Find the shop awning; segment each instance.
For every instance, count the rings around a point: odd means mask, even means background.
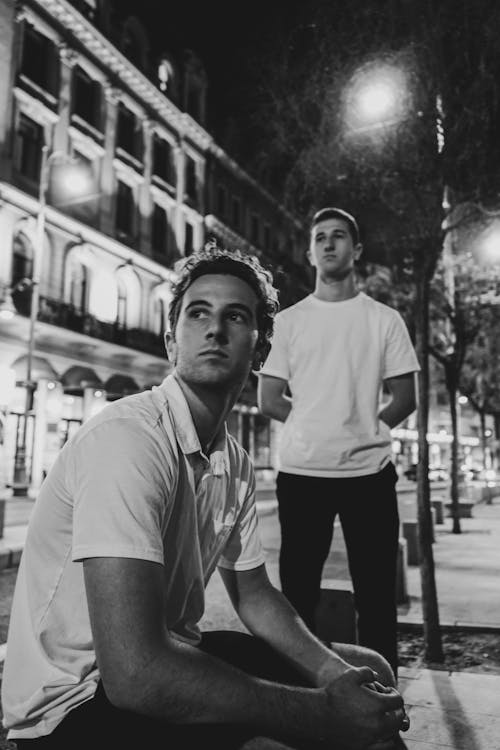
[[[127,375],[119,374],[114,374],[108,378],[104,385],[104,388],[110,398],[114,396],[118,397],[128,395],[139,392],[140,388],[133,378]]]
[[[75,365],[69,368],[60,378],[66,392],[80,391],[86,388],[103,388],[103,383],[95,371],[87,367]]]
[[[31,377],[32,382],[37,382],[42,379],[53,381],[59,381],[59,375],[47,359],[37,356],[33,356],[32,360]],[[16,382],[25,382],[27,374],[27,355],[23,355],[13,362],[11,366],[15,373]]]

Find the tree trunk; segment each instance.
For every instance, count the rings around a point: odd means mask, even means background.
[[[442,646],[432,544],[432,525],[428,471],[429,461],[429,453],[427,437],[429,404],[429,355],[428,351],[429,339],[429,281],[426,269],[422,268],[416,280],[416,350],[421,368],[418,379],[418,441],[419,457],[417,471],[417,491],[418,535],[423,613],[423,622],[426,659],[437,662],[444,662],[444,657]]]
[[[457,410],[457,389],[454,383],[447,377],[447,389],[448,391],[452,433],[450,468],[451,476],[450,492],[452,525],[452,532],[456,534],[461,533],[459,499],[458,475],[459,465],[459,430]]]
[[[482,467],[485,472],[490,467],[488,459],[487,447],[486,426],[486,415],[483,409],[479,410],[480,428],[481,437],[482,459]]]

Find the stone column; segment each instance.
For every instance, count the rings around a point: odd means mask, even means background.
[[[69,129],[71,118],[72,96],[72,83],[73,69],[78,59],[78,54],[64,43],[59,43],[60,67],[60,76],[59,99],[58,111],[59,119],[54,130],[54,137],[53,150],[68,153],[69,145]]]
[[[177,245],[182,256],[184,254],[185,224],[184,212],[182,208],[184,204],[185,186],[185,152],[180,144],[174,150],[176,166],[176,205],[175,228],[175,233]]]
[[[104,91],[106,103],[104,148],[104,154],[102,163],[100,191],[102,196],[100,206],[101,204],[100,225],[103,233],[112,235],[114,227],[114,204],[115,178],[113,164],[115,153],[116,136],[119,94],[119,90],[109,85],[104,85]]]
[[[151,183],[153,152],[153,122],[146,118],[142,120],[143,130],[143,141],[144,145],[143,156],[144,171],[143,169],[143,183],[140,187],[138,207],[139,209],[139,247],[144,254],[151,257],[152,253],[151,240],[151,221],[153,205],[151,190]]]

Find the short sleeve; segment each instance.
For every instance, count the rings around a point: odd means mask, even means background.
[[[244,494],[241,505],[241,509],[236,523],[227,542],[222,555],[218,562],[218,566],[224,568],[243,571],[258,567],[264,563],[265,559],[258,529],[258,520],[255,499],[255,490],[256,486],[254,472],[250,465],[249,459],[247,459],[247,476],[240,484],[240,489]]]
[[[153,428],[136,419],[118,418],[97,425],[73,445],[72,495],[74,499],[72,560],[76,562],[85,558],[103,556],[136,558],[163,564],[164,558],[161,529],[169,501],[172,494],[172,456],[169,461],[163,442]]]
[[[258,375],[263,375],[275,377],[288,381],[290,378],[289,345],[289,334],[286,320],[280,312],[275,318],[273,338],[270,351],[266,360]]]
[[[394,377],[405,374],[419,371],[420,368],[416,354],[406,326],[400,314],[397,311],[393,310],[387,331],[384,354],[383,379]]]

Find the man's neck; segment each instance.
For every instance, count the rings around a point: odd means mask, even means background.
[[[230,388],[217,390],[207,387],[187,383],[175,372],[177,381],[187,402],[200,443],[202,451],[207,456],[216,437],[219,433],[238,396],[241,389],[235,390]]]
[[[322,278],[318,275],[316,279],[315,290],[312,295],[323,301],[332,302],[337,302],[347,300],[355,297],[358,293],[353,274],[350,274],[342,280],[334,279]]]

